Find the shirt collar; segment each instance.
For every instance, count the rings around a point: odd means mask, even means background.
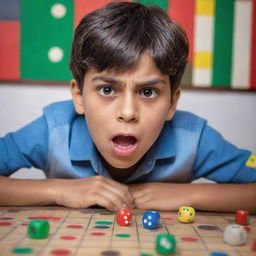
[[[70,156],[71,160],[78,161],[91,161],[95,163],[99,161],[98,154],[95,146],[93,142],[85,120],[83,116],[78,116],[74,121],[71,128],[70,147]],[[158,138],[149,150],[146,155],[146,160],[155,160],[159,159],[170,158],[175,155],[175,145],[173,140],[174,138],[173,132],[170,126],[170,122],[166,122]]]
[[[71,160],[77,161],[96,160],[97,156],[97,151],[95,146],[93,142],[84,117],[82,116],[78,116],[73,122],[71,126],[70,147],[69,151]]]
[[[148,151],[146,159],[150,159],[155,160],[161,159],[170,158],[175,156],[175,147],[173,130],[171,129],[170,122],[165,122],[164,126],[159,136],[156,141]]]

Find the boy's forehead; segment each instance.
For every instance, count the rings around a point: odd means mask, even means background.
[[[146,54],[142,54],[132,66],[126,69],[118,70],[110,69],[106,69],[102,71],[99,71],[94,68],[89,68],[85,75],[85,77],[89,78],[91,80],[95,77],[100,75],[101,76],[122,77],[129,76],[129,77],[134,75],[138,77],[145,78],[145,76],[158,77],[164,78],[168,79],[168,75],[163,74],[157,67],[154,61],[150,56]]]

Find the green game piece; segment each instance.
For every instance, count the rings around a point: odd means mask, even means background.
[[[46,220],[32,220],[28,225],[28,236],[33,239],[42,239],[47,238],[49,233],[50,227],[49,222]]]
[[[31,248],[25,248],[17,247],[19,248],[14,248],[12,251],[12,253],[17,254],[29,254],[33,252],[33,249]]]
[[[127,238],[131,236],[128,234],[116,234],[116,237],[123,238]]]
[[[158,234],[156,238],[156,249],[157,253],[162,254],[171,254],[175,253],[176,244],[176,240],[174,236],[170,234]]]
[[[101,225],[111,225],[114,223],[110,221],[97,221],[94,223]]]

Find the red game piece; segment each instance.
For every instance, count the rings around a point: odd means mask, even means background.
[[[251,251],[256,252],[256,240],[254,241],[253,241],[251,249]]]
[[[245,226],[248,225],[248,218],[249,212],[245,210],[237,210],[236,213],[236,222],[237,224]]]
[[[249,233],[251,229],[249,226],[244,226],[244,230],[245,229],[247,233]]]
[[[121,226],[127,226],[131,224],[132,222],[132,212],[128,209],[122,209],[118,210],[116,217],[116,222]]]

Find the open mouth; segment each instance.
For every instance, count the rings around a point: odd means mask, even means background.
[[[138,143],[138,140],[133,136],[129,136],[120,135],[116,136],[112,139],[114,150],[118,155],[127,156],[133,153],[137,147]]]

